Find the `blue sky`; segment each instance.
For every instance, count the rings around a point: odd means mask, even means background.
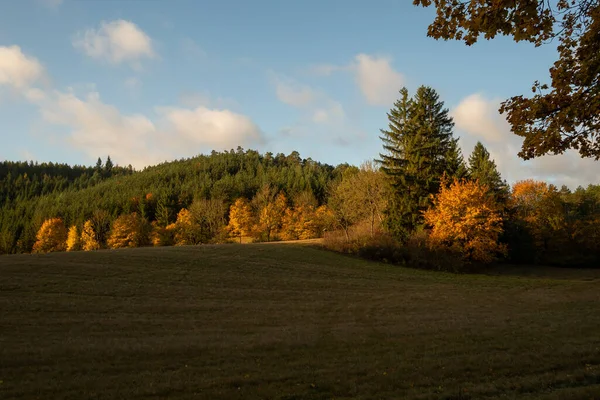
[[[376,157],[381,149],[378,129],[386,127],[386,115],[402,85],[412,92],[422,83],[435,88],[451,111],[465,156],[480,139],[494,156],[503,175],[510,181],[532,177],[570,186],[598,182],[597,164],[571,153],[522,163],[516,156],[520,143],[497,112],[499,101],[513,95],[526,94],[536,79],[545,80],[557,53],[553,47],[538,48],[504,38],[481,42],[469,47],[459,42],[437,41],[426,36],[427,26],[434,18],[434,10],[414,7],[407,1],[261,1],[141,0],[117,1],[23,0],[0,2],[0,159],[52,161],[89,164],[109,153],[116,163],[138,167],[206,152],[242,147],[277,153],[298,150],[302,156],[334,164],[342,162],[357,164]]]

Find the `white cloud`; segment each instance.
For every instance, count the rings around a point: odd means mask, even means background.
[[[390,64],[390,59],[382,57],[377,57],[364,54],[360,54],[355,57],[354,72],[355,70],[355,79],[361,91],[369,104],[390,106],[397,98],[398,92],[402,87],[404,83],[404,79],[402,75],[394,70]]]
[[[517,156],[521,146],[522,139],[511,132],[509,124],[498,112],[501,100],[484,98],[481,94],[473,94],[462,100],[451,112],[461,137],[461,146],[465,155],[469,155],[477,141],[481,141],[486,147],[495,160],[502,175],[511,183],[524,179],[533,179],[546,181],[559,186],[563,184],[573,188],[579,185],[586,185],[590,183],[600,183],[600,177],[597,173],[599,163],[591,159],[581,159],[576,151],[568,151],[561,155],[549,155],[531,160],[524,161]]]
[[[198,146],[218,150],[226,149],[255,144],[265,142],[262,133],[258,127],[246,116],[227,110],[210,109],[202,105],[194,109],[178,108],[158,108],[159,113],[162,114],[170,132],[176,136],[183,146]]]
[[[276,78],[275,81],[276,94],[279,100],[289,105],[296,107],[305,107],[314,103],[320,95],[317,92],[308,86],[299,84],[289,79]]]
[[[157,139],[157,131],[153,122],[145,116],[138,114],[124,115],[115,107],[102,102],[97,92],[91,92],[82,98],[71,92],[62,92],[56,91],[51,94],[51,99],[41,104],[40,111],[44,120],[50,124],[61,125],[67,128],[68,142],[74,147],[82,150],[93,159],[102,154],[110,154],[116,161],[137,166],[142,166],[161,161],[160,152],[155,145]]]
[[[44,68],[36,58],[26,56],[21,50],[20,46],[14,46],[4,47],[0,46],[0,86],[5,85],[20,90],[24,90],[43,77],[44,73]]]
[[[116,107],[103,102],[97,92],[90,92],[83,96],[79,96],[73,92],[55,91],[46,95],[46,100],[39,102],[41,115],[46,123],[66,127],[67,142],[76,149],[80,149],[92,159],[103,154],[109,154],[116,162],[141,167],[184,156],[191,156],[203,152],[256,144],[264,142],[262,132],[248,117],[226,110],[218,110],[201,107],[193,109],[174,107],[157,108],[157,113],[154,118],[141,114],[125,115]]]
[[[87,55],[92,58],[107,61],[113,64],[129,63],[135,67],[139,65],[139,61],[143,58],[151,58],[155,57],[155,52],[153,48],[152,39],[133,22],[122,20],[117,20],[109,22],[102,22],[99,29],[89,29],[84,32],[78,32],[73,40],[73,46]]]
[[[308,68],[308,72],[313,75],[322,76],[329,76],[336,72],[342,72],[346,71],[353,74],[355,82],[368,103],[372,105],[376,105],[391,106],[398,96],[398,92],[404,85],[405,80],[402,74],[398,72],[392,67],[390,58],[365,54],[362,53],[355,56],[352,62],[345,65],[324,64],[314,65]]]

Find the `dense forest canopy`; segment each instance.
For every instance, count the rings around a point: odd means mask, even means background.
[[[288,155],[268,153],[264,154],[238,147],[235,151],[218,152],[161,164],[136,172],[131,167],[124,168],[101,162],[94,167],[70,166],[64,164],[20,162],[0,162],[0,253],[30,252],[36,239],[36,233],[45,219],[60,217],[67,226],[75,224],[81,225],[98,210],[105,211],[111,224],[120,214],[136,211],[149,220],[155,220],[158,208],[165,216],[166,222],[174,222],[180,210],[190,206],[195,199],[218,199],[224,201],[227,206],[240,197],[251,199],[263,185],[268,184],[291,199],[305,191],[312,193],[319,204],[325,204],[327,185],[350,166],[345,163],[336,167],[300,157],[299,153],[293,152]]]

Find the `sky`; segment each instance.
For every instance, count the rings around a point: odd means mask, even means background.
[[[294,2],[274,0],[239,1],[171,0],[23,0],[0,2],[0,160],[29,160],[91,165],[109,155],[116,164],[140,168],[157,163],[240,147],[287,154],[295,150],[303,157],[335,165],[344,162],[356,165],[378,157],[382,149],[379,130],[387,127],[387,114],[403,86],[413,94],[421,84],[435,88],[452,116],[465,158],[479,140],[487,147],[507,182],[531,178],[574,187],[600,182],[599,163],[572,152],[525,162],[517,157],[522,139],[512,134],[506,120],[497,112],[501,101],[513,95],[529,95],[534,80],[548,81],[548,69],[556,59],[556,49],[551,46],[538,47],[502,37],[468,46],[460,42],[429,39],[426,32],[436,10],[413,7],[410,1],[388,0],[306,0]]]

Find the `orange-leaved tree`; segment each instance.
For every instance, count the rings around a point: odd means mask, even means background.
[[[110,248],[137,247],[143,246],[149,244],[149,227],[147,221],[135,212],[130,214],[124,214],[120,216],[114,221],[110,235],[108,239],[107,243]]]
[[[152,226],[151,241],[153,246],[171,246],[175,243],[174,238],[174,234],[175,224],[170,224],[165,227],[156,222],[158,221],[153,221]]]
[[[69,251],[76,251],[81,250],[81,235],[80,237],[78,226],[74,225],[69,228],[68,233],[66,244],[66,250]]]
[[[242,236],[247,236],[251,235],[253,223],[253,216],[252,211],[248,202],[245,198],[238,198],[231,206],[229,212],[229,222],[227,226],[227,230],[232,237],[239,237],[240,244],[242,240]]]
[[[46,253],[66,250],[67,230],[61,218],[52,218],[44,221],[44,222],[38,231],[36,236],[37,240],[33,247],[33,253]]]
[[[434,197],[433,206],[424,213],[426,224],[432,227],[428,240],[430,246],[439,248],[448,249],[462,254],[464,258],[470,261],[492,262],[498,254],[505,254],[506,246],[499,243],[499,238],[503,231],[503,221],[501,213],[501,206],[490,193],[488,187],[480,184],[476,181],[455,181],[449,185],[443,184],[439,193]]]

